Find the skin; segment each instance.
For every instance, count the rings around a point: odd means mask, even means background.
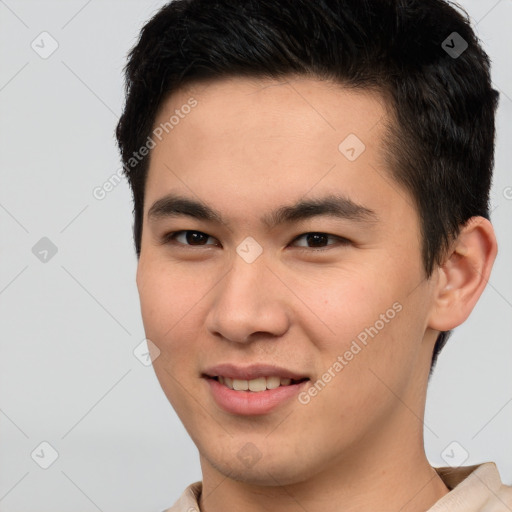
[[[203,480],[200,510],[214,512],[279,510],[286,511],[425,511],[449,491],[426,460],[423,439],[423,418],[432,350],[439,331],[454,328],[466,319],[486,285],[497,250],[492,225],[480,216],[472,219],[449,250],[444,264],[427,280],[422,265],[419,219],[411,196],[392,179],[381,149],[388,114],[385,101],[376,93],[350,90],[328,82],[293,77],[282,81],[236,78],[200,84],[175,92],[165,101],[156,118],[155,127],[164,122],[193,95],[199,104],[152,148],[146,189],[141,253],[136,277],[146,335],[160,351],[153,364],[158,380],[199,451]],[[216,405],[201,374],[209,366],[225,362],[237,364],[271,363],[311,377],[310,388],[348,348],[360,332],[372,325],[397,301],[403,309],[306,405],[293,398],[267,415],[241,416],[225,412]],[[319,197],[336,191],[377,212],[378,222],[361,225],[353,221],[322,216],[269,229],[259,220],[263,214],[301,199]],[[150,206],[170,191],[201,200],[220,212],[230,225],[184,217],[147,219]],[[355,161],[349,161],[337,147],[352,132],[367,146]],[[247,263],[235,250],[247,236],[253,237],[264,251],[253,263]],[[188,245],[184,235],[173,243],[161,243],[167,233],[190,229],[207,235],[201,245]],[[348,238],[348,245],[329,239],[320,253],[300,235],[313,232]],[[248,443],[260,458],[250,466],[236,455]]]

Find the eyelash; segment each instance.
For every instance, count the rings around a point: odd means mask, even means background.
[[[296,246],[300,251],[309,252],[313,251],[316,252],[322,252],[327,250],[334,245],[335,246],[344,246],[349,245],[351,241],[343,237],[341,237],[327,233],[321,232],[307,232],[298,236],[291,241],[294,242],[308,235],[322,235],[332,239],[336,239],[339,244],[329,244],[325,247],[321,248]],[[198,233],[206,236],[210,238],[214,238],[206,233],[196,230],[179,230],[181,231],[176,231],[165,234],[162,238],[162,244],[171,244],[186,247],[203,247],[214,244],[193,245],[175,241],[176,236],[185,233]]]

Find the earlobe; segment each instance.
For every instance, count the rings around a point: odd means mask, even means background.
[[[469,219],[454,242],[444,263],[438,270],[440,274],[436,288],[433,306],[430,315],[428,326],[438,331],[447,331],[456,327],[464,322],[470,314],[488,282],[497,252],[497,244],[494,230],[489,220],[479,216]]]

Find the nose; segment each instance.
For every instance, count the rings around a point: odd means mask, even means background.
[[[283,336],[289,327],[289,316],[286,301],[286,289],[261,257],[249,264],[241,258],[236,257],[231,269],[212,291],[212,305],[206,319],[206,326],[211,333],[232,342],[247,343],[265,334],[270,337]]]

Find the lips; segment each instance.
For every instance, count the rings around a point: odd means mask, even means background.
[[[201,374],[216,405],[226,412],[236,415],[255,415],[268,414],[279,407],[285,407],[287,403],[292,403],[293,398],[304,389],[310,379],[307,375],[279,366],[263,364],[255,364],[247,366],[240,366],[233,364],[226,363],[209,367]]]

